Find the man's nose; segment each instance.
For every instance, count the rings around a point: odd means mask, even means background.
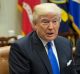
[[[51,29],[53,28],[53,24],[50,20],[48,28]]]

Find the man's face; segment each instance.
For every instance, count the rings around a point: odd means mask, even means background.
[[[48,15],[42,16],[40,16],[35,25],[35,28],[37,33],[39,37],[46,41],[50,41],[56,38],[57,37],[60,24],[60,17],[55,15],[49,14]]]

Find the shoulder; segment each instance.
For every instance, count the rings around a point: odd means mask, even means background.
[[[63,51],[65,54],[70,56],[72,53],[72,45],[70,41],[66,38],[61,36],[59,36],[55,39],[54,43],[55,41],[55,45],[57,49]],[[67,53],[67,51],[68,51],[68,52]]]
[[[14,44],[16,44],[20,46],[24,46],[30,44],[33,38],[33,32],[32,32],[26,36],[23,37],[17,40],[16,40]]]
[[[57,45],[62,48],[63,48],[63,47],[68,49],[71,48],[72,48],[72,44],[67,38],[60,36],[58,36],[54,41],[56,45]]]
[[[33,33],[30,33],[30,34],[24,37],[17,40],[12,44],[10,49],[12,50],[10,51],[14,53],[15,52],[23,54],[29,53],[28,52],[32,51],[33,39],[34,35],[33,37]],[[26,53],[25,53],[25,52],[26,52]]]
[[[71,42],[66,38],[62,36],[58,36],[55,40],[59,42],[69,42],[67,43]]]

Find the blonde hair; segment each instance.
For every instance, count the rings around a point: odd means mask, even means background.
[[[49,13],[56,15],[60,15],[59,16],[61,15],[61,10],[56,4],[52,3],[41,3],[43,4],[39,4],[34,7],[33,18],[33,23],[35,23],[40,15],[45,15]]]

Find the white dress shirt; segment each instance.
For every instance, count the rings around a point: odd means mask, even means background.
[[[56,49],[54,42],[55,41],[51,41],[52,45],[51,43],[52,50],[56,58],[58,65],[59,69],[60,69],[58,57]],[[40,39],[42,42],[44,46],[47,53],[48,55],[47,43],[47,42],[40,38]]]

